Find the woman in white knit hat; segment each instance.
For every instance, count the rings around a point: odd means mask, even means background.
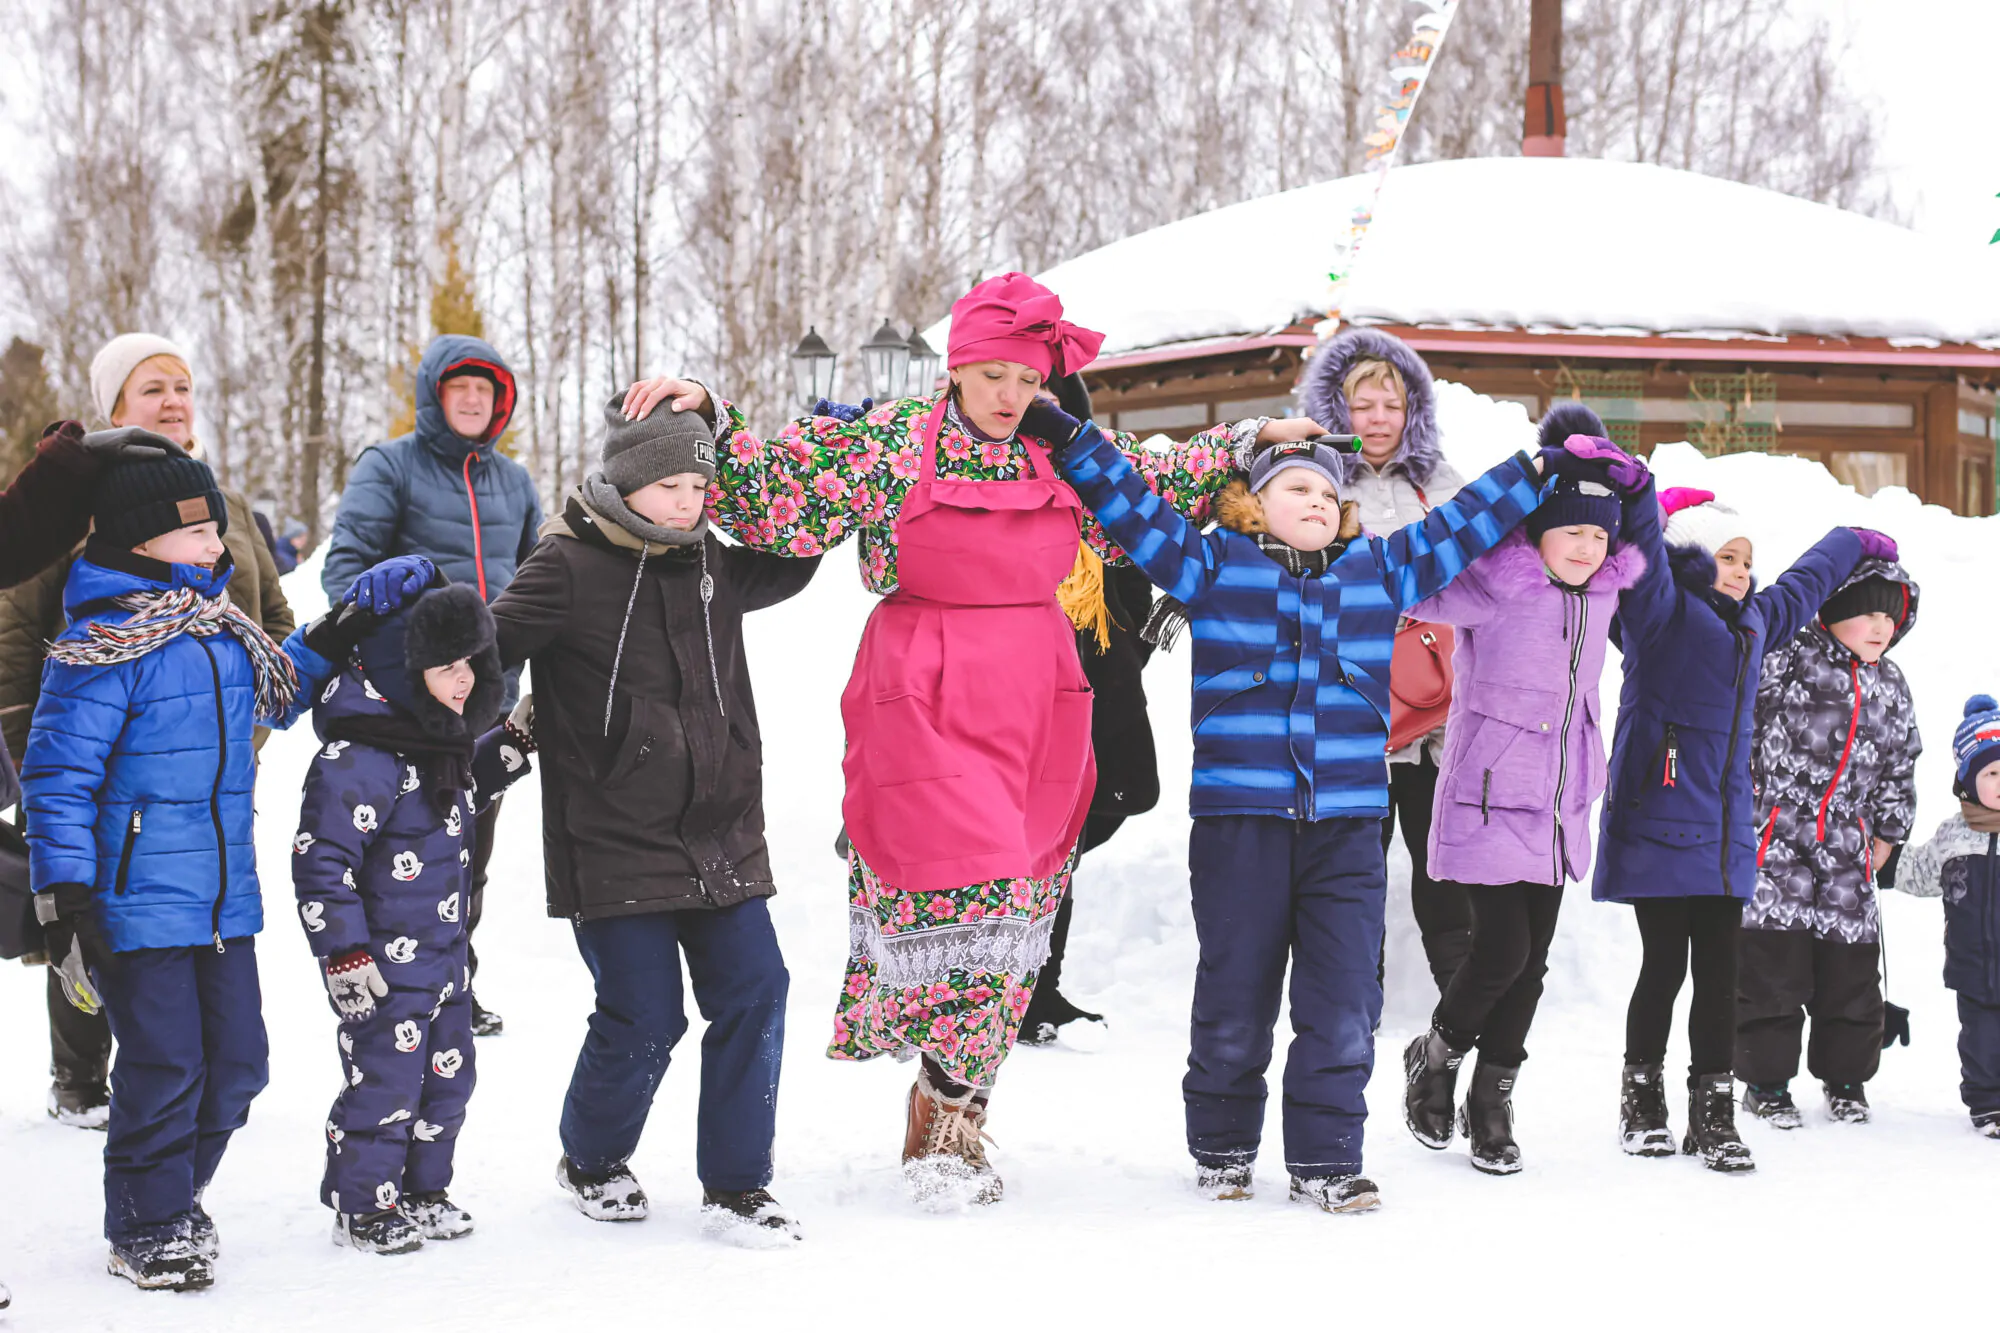
[[[153,334],[131,333],[112,338],[93,359],[90,374],[91,397],[102,424],[139,427],[168,438],[197,458],[201,449],[194,435],[193,379],[188,356],[173,342]],[[0,730],[15,753],[25,753],[28,726],[39,696],[45,647],[63,630],[63,593],[72,561],[66,558],[0,596]],[[105,1017],[83,1015],[64,999],[52,971],[48,983],[52,1082],[47,1105],[49,1115],[61,1123],[83,1128],[104,1129],[108,1111],[108,1064],[112,1041]],[[271,551],[263,544],[248,504],[239,491],[222,488],[230,520],[223,538],[233,562],[228,595],[277,643],[296,627]]]

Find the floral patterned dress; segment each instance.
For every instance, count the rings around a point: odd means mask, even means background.
[[[828,1055],[855,1061],[914,1048],[931,1056],[951,1079],[989,1088],[1020,1028],[1075,859],[1050,877],[995,879],[936,893],[912,894],[882,880],[857,852],[849,854],[850,956]],[[897,590],[898,519],[903,497],[922,469],[922,429],[937,400],[933,397],[885,403],[850,424],[828,417],[794,420],[769,442],[748,433],[736,408],[723,402],[732,433],[721,449],[707,507],[710,521],[746,545],[801,556],[814,555],[857,535],[863,582],[877,595]],[[1107,432],[1163,499],[1198,523],[1230,474],[1232,434],[1217,428],[1165,453],[1141,449],[1133,436]],[[950,410],[937,438],[937,475],[1002,482],[1032,476],[1025,447],[1016,440],[983,439]],[[1104,560],[1123,557],[1092,517],[1082,537]]]

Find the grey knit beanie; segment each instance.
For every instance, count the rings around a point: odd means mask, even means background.
[[[605,408],[606,433],[601,450],[602,474],[623,496],[657,481],[681,473],[699,473],[705,482],[713,479],[716,463],[714,435],[709,423],[696,411],[675,412],[669,403],[661,402],[648,416],[632,422],[624,417],[622,393],[610,399]]]

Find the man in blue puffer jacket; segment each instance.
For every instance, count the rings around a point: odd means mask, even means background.
[[[503,592],[538,541],[543,517],[533,480],[525,468],[496,449],[517,404],[516,379],[494,349],[479,338],[443,334],[430,341],[417,370],[415,428],[411,433],[364,451],[355,464],[341,498],[322,573],[322,583],[332,606],[362,571],[388,556],[426,556],[453,582],[475,586],[489,604]],[[468,932],[476,931],[501,802],[488,804],[478,820],[471,895],[467,907]],[[499,1033],[502,1022],[473,1001],[475,1031],[484,1036]],[[505,708],[515,703],[519,668],[507,674]],[[472,973],[479,971],[476,951],[470,951]]]
[[[118,465],[99,482],[93,502],[95,532],[69,574],[64,600],[71,624],[50,648],[22,769],[32,877],[52,963],[70,1001],[87,1012],[106,1011],[117,1046],[105,1156],[106,1234],[112,1245],[109,1270],[143,1287],[185,1289],[212,1282],[216,1235],[199,1199],[268,1071],[253,939],[263,923],[252,833],[255,724],[289,725],[370,617],[352,614],[295,632],[281,649],[225,595],[232,566],[220,536],[228,519],[223,497],[205,463],[182,456]]]

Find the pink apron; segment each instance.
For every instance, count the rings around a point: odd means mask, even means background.
[[[898,590],[879,603],[869,619],[841,705],[846,732],[844,817],[853,848],[883,881],[909,892],[937,892],[997,879],[1052,876],[1062,868],[1081,831],[1096,780],[1090,741],[1092,697],[1078,657],[1073,629],[1054,594],[1075,563],[1082,509],[1073,489],[1054,475],[1043,450],[1024,438],[1033,478],[1001,482],[936,478],[937,439],[946,408],[942,399],[925,424],[921,473],[904,498],[898,522]]]

